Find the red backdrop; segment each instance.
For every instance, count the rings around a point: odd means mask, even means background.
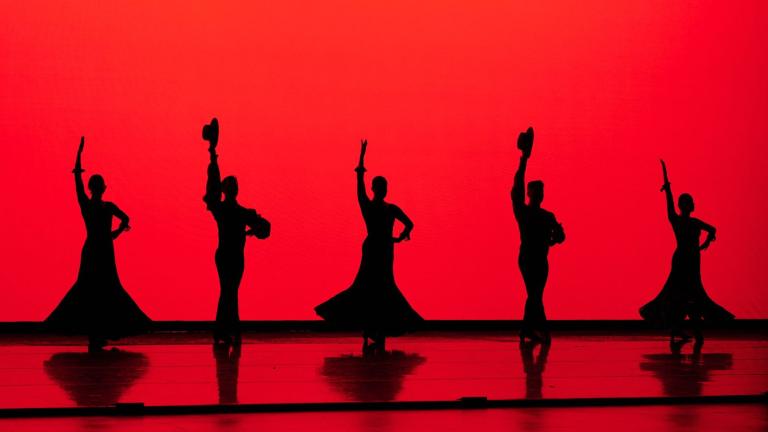
[[[124,286],[153,319],[213,319],[218,289],[213,257],[216,241],[215,225],[203,202],[207,153],[199,128],[215,114],[221,121],[220,161],[223,174],[238,175],[242,203],[256,208],[273,222],[273,236],[267,241],[248,240],[246,271],[240,294],[243,319],[311,319],[314,306],[351,283],[358,265],[364,229],[355,198],[354,171],[360,138],[369,138],[368,174],[388,176],[391,197],[416,223],[411,241],[396,248],[396,278],[416,309],[429,319],[519,319],[525,292],[516,265],[518,236],[508,195],[517,159],[516,134],[531,124],[536,128],[536,143],[528,177],[546,180],[545,206],[555,212],[569,235],[565,244],[552,250],[546,300],[551,319],[637,318],[637,308],[658,293],[668,272],[674,241],[664,213],[659,157],[667,159],[675,192],[691,191],[697,201],[696,215],[718,227],[718,239],[703,256],[703,281],[712,297],[742,318],[768,318],[765,211],[768,101],[767,2],[623,2],[594,0],[583,2],[388,2],[378,7],[355,1],[299,2],[290,1],[220,5],[215,2],[169,2],[4,2],[0,30],[0,129],[4,141],[0,172],[3,180],[0,320],[41,320],[48,314],[75,280],[84,233],[70,173],[80,134],[87,136],[83,167],[106,176],[107,195],[132,217],[133,230],[116,241],[118,266]]]

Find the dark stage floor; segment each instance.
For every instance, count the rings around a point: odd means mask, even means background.
[[[358,338],[349,334],[247,333],[240,352],[214,349],[206,333],[165,333],[124,340],[117,350],[88,355],[80,339],[40,336],[0,335],[0,409],[110,406],[119,402],[168,407],[195,405],[306,403],[428,401],[454,401],[463,397],[486,397],[490,400],[575,399],[594,398],[637,398],[760,395],[768,391],[768,336],[760,334],[711,333],[699,355],[687,344],[680,353],[672,353],[662,334],[556,334],[550,350],[520,348],[512,332],[428,332],[390,340],[387,355],[362,358]],[[0,430],[75,430],[86,427],[97,430],[298,430],[321,424],[323,429],[414,430],[430,425],[448,430],[482,426],[485,430],[588,429],[612,424],[626,430],[768,430],[768,409],[764,403],[698,404],[695,399],[688,405],[651,405],[616,407],[525,407],[470,410],[397,410],[396,403],[384,411],[350,411],[238,414],[195,416],[9,418],[0,420]]]

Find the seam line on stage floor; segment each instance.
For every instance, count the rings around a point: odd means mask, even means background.
[[[659,330],[643,320],[549,320],[548,324],[551,330],[558,331],[638,331]],[[521,325],[520,320],[426,320],[416,331],[488,331],[519,330]],[[299,331],[316,332],[353,330],[349,328],[334,326],[320,320],[282,320],[278,321],[241,321],[242,331]],[[200,331],[213,329],[214,321],[153,321],[150,331]],[[24,322],[0,322],[0,334],[23,333],[48,333],[52,330],[42,322],[22,321]],[[722,323],[712,327],[720,330],[768,330],[768,319],[745,319]],[[704,328],[708,327],[704,322]]]
[[[330,412],[383,411],[446,410],[522,408],[615,407],[674,405],[726,404],[768,404],[768,393],[751,395],[726,395],[683,397],[644,397],[509,399],[490,400],[483,397],[469,397],[448,401],[412,401],[366,402],[275,403],[263,404],[209,405],[180,405],[146,406],[141,403],[119,403],[113,406],[97,407],[23,408],[14,408],[0,409],[0,418],[80,417],[105,416],[153,416],[221,414],[273,413]]]

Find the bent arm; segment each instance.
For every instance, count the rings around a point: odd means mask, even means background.
[[[707,236],[704,242],[700,245],[700,249],[705,249],[709,246],[712,241],[716,240],[716,228],[711,225],[699,220],[699,225],[701,229],[707,233]]]
[[[394,241],[398,242],[405,240],[410,240],[410,234],[413,229],[414,225],[411,219],[397,206],[393,206],[395,214],[394,213],[395,218],[401,222],[404,226],[403,230],[400,234]]]
[[[214,206],[218,205],[221,201],[222,190],[221,185],[221,175],[217,160],[218,156],[215,152],[214,148],[209,149],[210,156],[210,160],[207,172],[206,192],[203,200],[206,202],[208,210],[213,210]]]
[[[562,224],[558,222],[554,215],[552,215],[550,241],[550,246],[554,246],[555,244],[559,244],[564,242],[566,237]]]
[[[511,198],[514,212],[516,217],[521,209],[525,206],[525,173],[527,165],[528,157],[524,155],[521,156],[518,168],[515,174],[511,194]]]
[[[116,205],[112,204],[112,215],[120,220],[120,224],[116,230],[112,231],[112,235],[113,239],[116,238],[125,231],[130,229],[129,223],[129,219],[128,215],[119,208]]]
[[[268,220],[259,214],[253,209],[247,209],[245,215],[245,225],[249,228],[246,232],[246,235],[251,235],[261,239],[266,239],[271,233],[271,225]]]

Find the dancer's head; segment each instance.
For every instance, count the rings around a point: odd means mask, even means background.
[[[529,199],[529,203],[532,205],[537,206],[541,204],[544,198],[544,185],[543,181],[539,180],[535,180],[529,182],[527,186],[527,195]]]
[[[88,187],[91,193],[92,198],[101,199],[106,189],[106,185],[103,177],[98,174],[93,174],[89,179],[88,183]]]
[[[387,180],[382,176],[377,176],[373,178],[371,187],[374,195],[374,199],[382,200],[386,197],[387,193]]]
[[[693,198],[690,194],[686,193],[681,193],[678,199],[678,206],[682,214],[688,215],[694,211],[694,202]]]
[[[225,197],[225,200],[232,200],[236,199],[238,192],[238,183],[236,177],[232,176],[226,176],[222,181],[222,191]]]

